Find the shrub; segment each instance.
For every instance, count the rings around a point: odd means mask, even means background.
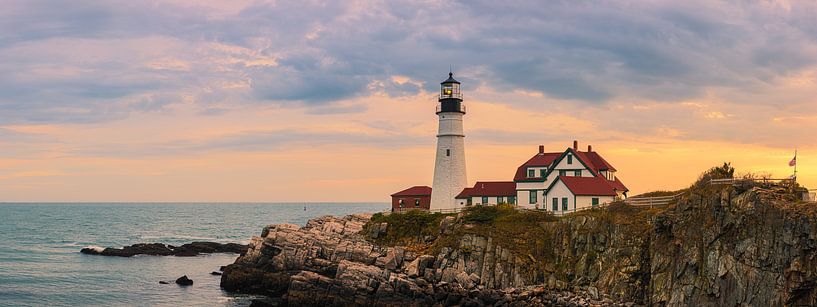
[[[412,245],[424,242],[425,236],[432,236],[437,234],[439,230],[439,224],[444,217],[450,214],[430,213],[428,211],[416,210],[412,210],[407,212],[386,214],[378,213],[373,215],[369,222],[364,225],[364,233],[371,233],[372,227],[376,227],[381,223],[387,223],[388,225],[386,234],[372,240],[376,243],[388,245]]]

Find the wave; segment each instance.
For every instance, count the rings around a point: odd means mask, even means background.
[[[92,245],[84,247],[95,251],[100,253],[106,248],[94,245]]]
[[[139,235],[140,239],[147,240],[158,240],[156,239],[162,240],[173,239],[184,240],[207,241],[211,241],[218,240],[217,238],[211,237],[190,236],[184,235],[174,235],[170,234],[168,235]]]

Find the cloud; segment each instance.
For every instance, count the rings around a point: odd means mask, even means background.
[[[730,115],[719,122],[734,131],[749,129],[759,121],[770,131],[765,143],[780,131],[767,118],[716,107],[708,113],[687,110],[678,104],[703,99],[756,111],[774,105],[774,117],[792,116],[813,102],[814,86],[788,87],[794,77],[813,70],[817,62],[817,28],[811,20],[817,7],[814,3],[715,3],[704,1],[661,3],[643,1],[588,3],[569,1],[540,2],[448,1],[331,2],[319,1],[283,2],[252,1],[224,3],[215,2],[151,1],[121,3],[24,1],[6,1],[0,15],[0,95],[0,124],[37,123],[104,123],[152,112],[173,113],[181,105],[202,116],[218,117],[237,109],[271,106],[302,110],[309,115],[357,114],[378,111],[358,99],[382,95],[396,108],[406,107],[400,98],[432,96],[451,64],[469,99],[474,98],[534,112],[568,113],[579,107],[601,126],[624,134],[673,128],[681,136],[708,138],[706,131],[684,125],[688,120],[703,119],[714,111]],[[626,112],[626,106],[646,102],[671,106],[653,119],[649,113]],[[601,119],[617,118],[614,125]]]

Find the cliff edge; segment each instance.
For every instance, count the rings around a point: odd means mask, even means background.
[[[815,245],[817,211],[812,204],[797,202],[790,187],[766,184],[714,186],[697,184],[685,191],[677,202],[665,208],[644,209],[618,204],[557,218],[542,212],[516,210],[508,207],[477,207],[453,216],[420,212],[386,215],[353,215],[340,218],[327,216],[311,220],[304,226],[284,224],[266,226],[259,237],[254,237],[247,252],[224,270],[221,287],[229,291],[257,293],[283,298],[284,305],[352,305],[393,306],[462,305],[466,306],[539,305],[579,306],[584,305],[817,305],[817,252]]]

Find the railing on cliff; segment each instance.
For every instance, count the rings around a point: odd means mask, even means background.
[[[792,178],[781,178],[783,179],[775,178],[724,178],[722,179],[711,179],[709,183],[712,185],[733,185],[737,184],[741,182],[749,181],[763,183],[770,183],[792,181]]]
[[[571,210],[561,211],[551,211],[549,212],[555,216],[563,216],[577,212],[579,212],[594,209],[598,209],[607,207],[610,203],[604,203],[595,206],[591,206],[579,208],[575,208]]]
[[[410,208],[398,208],[394,210],[384,211],[384,213],[400,213],[407,212],[415,210],[422,210],[431,213],[441,213],[443,214],[458,213],[465,209],[465,207],[446,208],[442,209],[426,210],[427,209],[408,207]]]
[[[684,194],[684,192],[673,195],[664,196],[644,197],[638,196],[625,199],[624,203],[631,206],[646,207],[665,206],[675,201]]]

